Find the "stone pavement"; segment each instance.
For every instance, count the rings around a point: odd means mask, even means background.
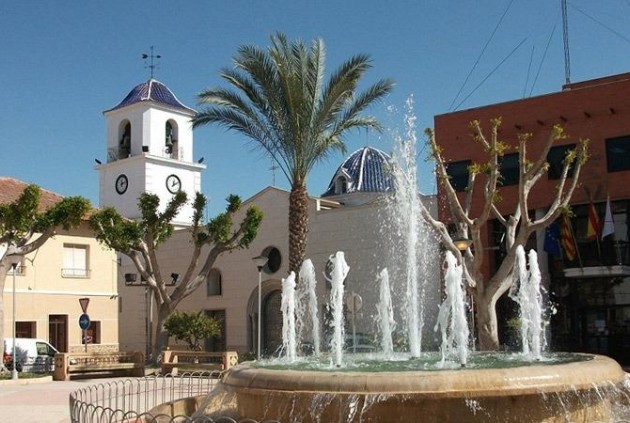
[[[37,379],[26,379],[15,381],[0,381],[0,423],[70,423],[69,406],[69,394],[83,387],[99,383],[94,379],[89,379],[66,381],[52,381],[51,376]],[[103,378],[97,380],[102,382]]]

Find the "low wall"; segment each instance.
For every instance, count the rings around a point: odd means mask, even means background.
[[[144,354],[141,352],[122,352],[100,353],[80,352],[82,353],[57,353],[55,356],[55,368],[53,374],[53,379],[59,381],[69,380],[72,374],[124,373],[133,376],[140,377],[144,376]]]
[[[217,352],[166,350],[162,353],[161,373],[176,375],[180,372],[199,372],[224,371],[238,364],[238,355],[235,351]]]

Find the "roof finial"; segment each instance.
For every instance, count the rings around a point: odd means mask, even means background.
[[[154,46],[150,46],[150,55],[146,54],[147,53],[142,54],[142,58],[145,59],[145,68],[149,68],[150,70],[150,79],[153,79],[154,75],[154,71],[159,65],[153,61],[155,60],[153,59],[161,59],[161,55],[155,55],[154,52]],[[150,57],[150,61],[151,62],[147,63],[146,59]]]

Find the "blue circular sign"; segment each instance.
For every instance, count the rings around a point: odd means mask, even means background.
[[[89,317],[88,314],[84,313],[80,315],[79,321],[79,325],[81,329],[85,330],[89,328],[91,322]]]

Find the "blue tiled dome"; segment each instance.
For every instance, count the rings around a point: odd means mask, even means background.
[[[147,101],[151,101],[169,106],[170,107],[187,112],[194,113],[196,111],[182,104],[168,87],[155,79],[149,79],[149,80],[134,87],[124,99],[116,106],[108,111],[112,111],[118,109],[140,102]]]
[[[369,147],[365,147],[356,151],[349,156],[336,171],[326,191],[322,197],[359,192],[386,192],[395,190],[395,183],[394,178],[391,172],[392,161],[390,156],[380,150]],[[343,179],[344,186],[340,190],[339,180]]]

